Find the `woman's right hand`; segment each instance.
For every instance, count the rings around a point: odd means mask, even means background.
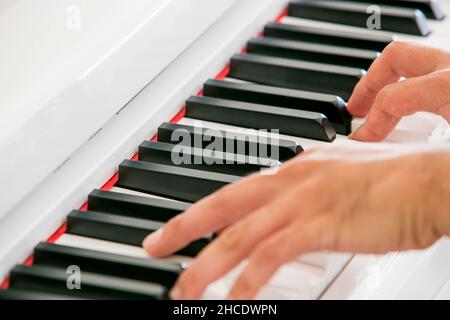
[[[424,111],[440,115],[450,122],[450,52],[424,46],[416,43],[396,41],[387,46],[379,58],[373,63],[365,77],[358,83],[348,104],[348,110],[355,117],[367,117],[366,122],[349,137],[355,140],[377,142],[385,139],[387,135],[391,132],[403,116],[411,115],[417,112]],[[405,80],[399,81],[404,76]]]

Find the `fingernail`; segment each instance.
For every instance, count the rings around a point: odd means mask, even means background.
[[[179,288],[178,287],[174,287],[176,288],[173,288],[169,294],[169,297],[173,300],[181,300],[181,292]]]
[[[161,239],[162,235],[162,228],[158,229],[158,230],[146,237],[142,244],[143,247],[148,251],[148,250],[152,250],[155,247],[157,247]]]

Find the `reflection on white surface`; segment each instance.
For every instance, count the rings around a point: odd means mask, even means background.
[[[46,178],[61,167],[79,148],[102,129],[104,125],[138,93],[157,76],[227,11],[238,0],[223,0],[219,2],[204,0],[134,0],[130,1],[114,0],[19,0],[2,6],[0,13],[0,103],[0,181],[9,181],[8,193],[0,192],[0,219]],[[189,28],[179,28],[182,24]]]

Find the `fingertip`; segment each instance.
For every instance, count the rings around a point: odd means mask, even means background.
[[[179,287],[177,286],[176,286],[170,291],[169,296],[171,300],[182,300],[182,293]]]
[[[376,132],[370,129],[367,125],[363,125],[358,129],[347,137],[351,140],[352,140],[364,142],[381,142],[385,137],[379,133]]]
[[[146,250],[149,255],[154,256],[158,256],[158,252],[160,245],[162,236],[163,228],[159,229],[155,232],[146,237],[142,243],[142,247]]]

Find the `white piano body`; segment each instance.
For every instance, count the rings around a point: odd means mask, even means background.
[[[170,119],[178,113],[186,98],[198,91],[204,81],[216,75],[225,65],[232,54],[241,50],[248,39],[257,34],[265,23],[280,15],[288,0],[134,0],[130,1],[110,0],[2,0],[0,7],[0,279],[7,277],[9,269],[30,255],[35,245],[50,236],[63,223],[69,211],[82,205],[90,191],[103,185],[115,172],[120,161],[132,156],[140,142],[153,136],[159,124]],[[450,298],[450,241],[444,239],[428,250],[374,256],[366,255],[340,255],[320,253],[301,258],[284,276],[298,287],[287,290],[267,290],[265,298],[319,298],[330,299],[353,298]],[[389,142],[425,142],[439,123],[439,119],[425,115],[417,115],[403,121],[397,131],[390,136]],[[431,37],[419,40],[450,50],[450,23],[448,18],[444,23],[432,23],[434,31]],[[222,297],[232,279],[232,275],[211,287],[211,297]],[[110,251],[140,256],[144,254],[141,249],[118,246]],[[318,23],[299,19],[285,18],[283,22],[305,24]],[[298,140],[306,147],[314,145],[303,139]],[[450,1],[442,0],[449,14]],[[342,138],[339,143],[353,143]],[[419,117],[420,127],[415,126]],[[92,248],[95,244],[85,244]]]

